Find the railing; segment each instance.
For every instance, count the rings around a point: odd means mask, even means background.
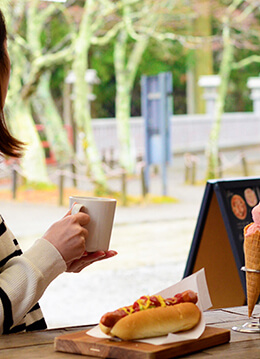
[[[174,115],[171,119],[171,143],[173,155],[184,155],[185,167],[187,171],[186,175],[186,180],[190,179],[190,183],[195,183],[196,169],[196,164],[197,158],[192,153],[204,152],[208,142],[211,129],[213,122],[213,118],[208,115]],[[223,150],[230,149],[238,149],[242,150],[244,147],[260,145],[260,116],[253,113],[224,113],[222,120],[219,142],[219,148]],[[118,160],[119,150],[119,144],[117,136],[116,119],[93,119],[92,124],[97,146],[102,156],[108,154],[112,162]],[[136,155],[139,158],[144,156],[145,140],[145,134],[144,121],[142,117],[135,117],[130,119],[131,136]],[[7,166],[5,161],[0,164],[0,173],[3,177],[12,176],[12,191],[14,200],[16,198],[17,184],[17,173],[19,173],[19,166],[15,163]],[[59,170],[58,168],[56,175],[59,179],[59,204],[62,205],[63,201],[63,186],[64,176],[68,177],[75,176],[75,179],[79,179],[80,173],[68,173],[68,170]],[[242,164],[245,175],[247,171],[246,165],[246,161],[243,154],[239,154],[236,166],[238,163]],[[119,173],[122,178],[122,188],[123,198],[126,198],[125,179],[124,171]],[[226,166],[225,157],[220,157],[220,171]],[[141,179],[143,182],[143,172],[140,170]]]
[[[209,115],[199,114],[201,115],[176,115],[172,116],[170,123],[171,150],[173,155],[183,154],[187,152],[204,152],[208,143],[210,133],[213,123],[213,118]],[[224,113],[222,120],[219,141],[219,149],[225,149],[240,148],[248,146],[260,145],[260,116],[251,112],[241,112],[239,113]],[[117,124],[115,118],[109,118],[107,119],[92,119],[92,125],[97,147],[100,153],[101,157],[109,159],[113,162],[119,158],[119,142],[117,134]],[[133,150],[137,158],[139,157],[143,158],[145,153],[145,136],[144,119],[141,117],[132,117],[130,120],[130,127]],[[55,159],[50,149],[47,141],[43,141],[43,147],[50,151],[47,159],[47,163],[55,163]],[[37,125],[39,132],[45,131],[42,125]],[[66,127],[70,140],[72,136],[70,129]]]
[[[174,115],[171,119],[171,146],[173,154],[182,154],[186,152],[195,152],[204,151],[208,143],[210,133],[214,119],[209,115]],[[254,113],[248,112],[242,112],[238,113],[225,113],[222,118],[219,142],[219,148],[236,148],[260,144],[260,116]],[[116,123],[116,119],[93,119],[92,124],[98,150],[102,154],[113,149],[115,157],[119,154],[119,145],[117,136]],[[131,137],[133,142],[133,146],[137,156],[139,155],[144,156],[145,146],[145,136],[144,121],[142,117],[132,117],[130,121]]]

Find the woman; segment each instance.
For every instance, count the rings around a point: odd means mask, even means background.
[[[49,228],[42,238],[38,239],[30,249],[22,253],[17,241],[0,215],[0,333],[4,334],[16,332],[37,330],[46,328],[46,324],[39,306],[37,302],[49,284],[60,274],[65,271],[72,272],[78,272],[95,261],[111,257],[118,254],[114,251],[100,251],[89,254],[85,252],[85,242],[89,233],[84,227],[90,220],[89,215],[80,212],[72,216],[70,210],[64,217]],[[7,36],[4,18],[0,9],[0,154],[17,158],[21,157],[24,144],[12,136],[7,127],[4,116],[3,110],[7,92],[10,74],[10,62],[7,49]]]

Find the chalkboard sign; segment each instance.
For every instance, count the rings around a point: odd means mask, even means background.
[[[208,284],[209,290],[214,308],[228,307],[246,304],[246,289],[245,274],[240,268],[244,266],[243,237],[243,228],[252,221],[251,209],[260,201],[260,178],[250,177],[233,179],[213,180],[207,182],[193,239],[184,274],[185,277],[204,267]]]

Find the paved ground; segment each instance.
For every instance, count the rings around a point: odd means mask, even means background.
[[[112,234],[111,247],[119,252],[118,256],[109,260],[97,263],[84,270],[79,274],[71,274],[65,273],[58,277],[49,287],[41,300],[41,305],[48,323],[50,327],[83,324],[96,323],[104,312],[115,309],[119,306],[130,303],[143,294],[152,294],[173,284],[182,278],[205,187],[204,183],[195,186],[184,184],[184,166],[182,160],[171,167],[168,174],[168,195],[175,197],[178,203],[151,205],[143,205],[131,207],[117,207],[114,227]],[[19,240],[24,250],[37,238],[41,236],[50,224],[61,217],[66,212],[68,208],[44,204],[33,204],[1,201],[1,213]],[[152,176],[151,192],[158,195],[162,193],[160,176]],[[141,190],[140,182],[130,181],[128,185],[128,192],[137,194]],[[198,181],[204,176],[204,172],[200,171],[197,176]],[[114,182],[113,186],[119,187],[119,183]]]

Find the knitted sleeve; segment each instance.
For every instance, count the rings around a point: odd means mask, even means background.
[[[46,240],[42,238],[36,241],[30,249],[22,253],[17,241],[10,230],[6,226],[2,218],[0,216],[0,333],[8,333],[29,330],[44,329],[46,326],[38,301],[49,284],[60,274],[66,270],[66,265],[58,250],[50,243]]]

